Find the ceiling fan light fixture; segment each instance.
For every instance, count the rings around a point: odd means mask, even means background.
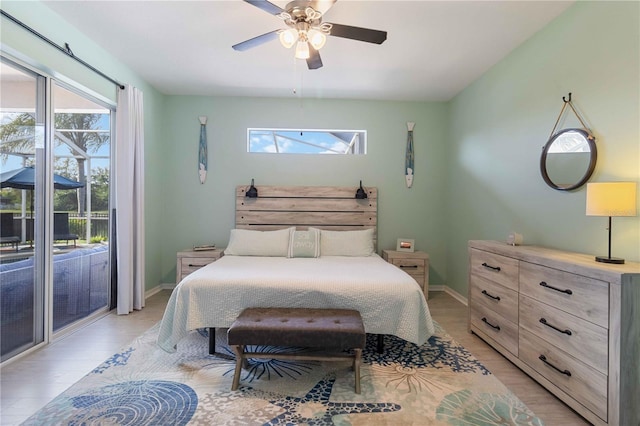
[[[324,46],[329,36],[377,44],[382,44],[387,38],[387,32],[366,28],[322,22],[324,16],[337,0],[292,0],[285,6],[286,10],[268,0],[242,0],[249,4],[281,19],[287,28],[276,29],[232,46],[235,51],[244,51],[277,38],[285,48],[292,48],[295,44],[295,58],[306,60],[308,69],[314,70],[323,67],[320,51]]]
[[[296,30],[289,28],[291,29],[284,30],[280,32],[279,37],[281,44],[286,48],[290,48],[295,44],[298,39],[298,34]]]
[[[312,29],[309,30],[307,34],[309,42],[310,42],[314,49],[318,50],[320,49],[325,45],[326,41],[326,35],[322,32],[312,28]]]
[[[322,17],[322,13],[318,11],[317,11],[311,7],[307,7],[305,10],[305,13],[308,21],[314,21],[318,20]]]
[[[305,40],[299,40],[296,46],[295,58],[300,59],[308,59],[310,56],[309,46],[307,41]]]

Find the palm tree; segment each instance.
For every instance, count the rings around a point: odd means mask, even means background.
[[[55,113],[55,140],[68,145],[74,153],[78,164],[78,181],[86,184],[86,172],[85,168],[86,154],[96,153],[101,146],[109,142],[109,135],[93,131],[97,129],[97,125],[103,114],[71,113]],[[77,191],[78,197],[78,214],[84,214],[86,210],[86,186],[81,190]]]
[[[77,161],[78,173],[77,180],[86,184],[85,160],[88,154],[96,153],[100,147],[109,142],[109,135],[98,132],[98,122],[103,118],[103,114],[79,113],[55,113],[55,122],[54,143],[67,145]],[[35,148],[34,141],[36,122],[33,113],[18,113],[10,122],[0,125],[0,156],[4,163],[9,156],[18,154],[31,156],[35,155]],[[77,191],[78,201],[78,214],[84,214],[86,210],[86,186]]]
[[[7,159],[9,154],[20,154],[28,156],[32,156],[35,152],[34,147],[35,123],[35,119],[33,115],[29,113],[19,113],[9,122],[0,124],[0,155],[4,163]]]

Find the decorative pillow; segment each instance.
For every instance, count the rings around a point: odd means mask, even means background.
[[[286,257],[288,253],[290,235],[295,229],[294,227],[285,229],[273,231],[263,231],[236,229],[231,230],[229,243],[224,252],[225,255],[258,256],[279,257]]]
[[[320,233],[318,229],[310,228],[306,231],[293,231],[290,238],[288,256],[290,258],[302,257],[305,258],[317,258],[320,254]]]
[[[370,256],[374,254],[373,233],[373,229],[350,231],[336,231],[320,230],[321,256]]]

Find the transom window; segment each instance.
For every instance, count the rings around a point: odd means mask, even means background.
[[[268,129],[248,128],[248,152],[255,153],[296,154],[332,154],[361,155],[366,154],[366,130],[321,130],[299,129]]]

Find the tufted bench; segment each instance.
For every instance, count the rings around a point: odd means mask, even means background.
[[[238,317],[228,330],[228,343],[236,353],[236,365],[232,387],[235,391],[238,387],[242,366],[248,358],[284,359],[325,361],[330,360],[339,361],[352,360],[355,373],[355,392],[360,394],[360,368],[362,351],[365,346],[366,337],[363,323],[359,312],[355,310],[339,309],[283,308],[247,308]],[[354,355],[345,353],[327,354],[298,354],[251,352],[245,352],[245,345],[261,345],[328,348],[338,350],[354,349]]]

